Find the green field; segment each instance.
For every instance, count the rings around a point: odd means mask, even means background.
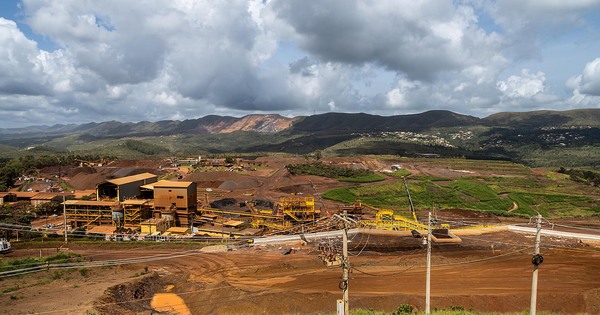
[[[533,216],[539,213],[546,217],[586,217],[600,215],[600,200],[591,197],[600,193],[599,188],[569,180],[567,176],[552,171],[538,172],[514,164],[481,162],[477,164],[463,164],[465,170],[471,167],[484,171],[491,170],[494,174],[500,169],[506,170],[513,176],[467,176],[453,179],[432,177],[424,175],[409,176],[408,184],[414,205],[417,210],[461,209],[488,212],[504,216]],[[350,204],[358,200],[375,207],[394,210],[400,213],[408,213],[409,203],[401,180],[390,183],[338,188],[323,193],[324,198]],[[437,162],[426,161],[426,163],[442,163],[442,159]],[[450,162],[454,168],[458,164]],[[523,172],[529,176],[523,177]]]

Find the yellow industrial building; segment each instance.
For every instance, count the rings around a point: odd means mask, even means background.
[[[192,182],[180,182],[163,180],[159,181],[156,175],[147,173],[115,179],[111,179],[97,185],[96,194],[98,200],[68,200],[62,203],[64,208],[67,221],[75,227],[89,228],[100,225],[107,225],[135,229],[141,228],[143,234],[165,233],[169,229],[175,227],[182,227],[188,229],[192,227],[197,206],[197,199],[196,184]],[[178,229],[174,234],[181,233]]]

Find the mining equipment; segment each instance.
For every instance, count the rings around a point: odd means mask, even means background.
[[[374,220],[363,219],[360,221],[364,226],[377,229],[388,230],[423,230],[427,229],[427,226],[414,220],[409,219],[399,215],[395,215],[393,211],[384,209],[377,212]]]
[[[353,211],[363,214],[363,207],[376,212],[375,219],[361,219],[361,222],[364,226],[378,229],[389,230],[423,230],[427,229],[427,226],[419,222],[414,207],[408,186],[406,181],[406,177],[403,177],[403,181],[409,203],[412,219],[409,219],[399,215],[395,215],[393,211],[384,209],[380,209],[360,203],[360,200],[355,203]]]
[[[357,200],[353,205],[345,206],[341,209],[347,211],[348,214],[353,215],[359,218],[362,225],[371,228],[387,230],[423,230],[427,228],[427,226],[418,222],[415,211],[411,204],[411,211],[413,218],[411,219],[397,215],[391,210],[377,208],[364,203],[360,200]]]
[[[318,219],[319,213],[315,211],[315,202],[313,197],[281,197],[279,202],[275,205],[274,209],[258,209],[255,203],[251,201],[245,202],[241,205],[247,206],[250,211],[240,211],[215,209],[207,207],[198,208],[202,218],[208,215],[216,215],[221,217],[242,218],[249,222],[252,228],[277,231],[294,231],[294,226],[305,225],[313,223]]]
[[[316,218],[314,204],[315,206],[314,198],[312,197],[297,198],[293,197],[281,197],[280,202],[278,205],[279,208],[278,213],[282,213],[285,217],[289,217],[293,222],[300,223],[313,222]]]
[[[409,189],[406,181],[406,177],[404,176],[402,177],[404,186],[406,191],[408,200],[409,202],[411,213],[415,222],[418,222],[417,216],[413,204]]]

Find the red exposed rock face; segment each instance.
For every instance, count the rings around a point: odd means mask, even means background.
[[[288,128],[295,122],[300,119],[299,117],[289,118],[278,115],[248,115],[239,119],[232,123],[226,123],[221,121],[213,125],[207,126],[204,129],[210,133],[229,133],[237,131],[252,131],[264,133],[274,133]]]

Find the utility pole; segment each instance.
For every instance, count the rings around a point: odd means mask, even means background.
[[[66,208],[64,192],[63,193],[63,207],[64,231],[64,241],[66,245],[68,242],[67,225],[66,212]]]
[[[350,268],[348,256],[348,226],[346,220],[343,220],[344,229],[343,238],[343,242],[342,253],[343,257],[342,261],[343,273],[343,279],[342,283],[344,310],[344,315],[349,315],[349,295],[348,288],[349,268]],[[344,219],[348,218],[346,209],[343,214]]]
[[[346,209],[341,216],[335,213],[333,217],[343,222],[343,233],[342,256],[342,260],[343,276],[342,281],[339,285],[340,289],[343,290],[343,296],[341,300],[337,299],[337,315],[349,315],[349,293],[348,289],[349,275],[350,265],[348,255],[348,229],[349,225],[353,225],[357,224],[357,222],[348,217]]]
[[[543,262],[543,257],[540,253],[541,228],[542,217],[539,213],[536,222],[536,232],[535,249],[534,254],[532,260],[533,267],[532,288],[531,292],[530,313],[532,315],[536,314],[537,295],[538,275],[538,269],[539,265]]]
[[[426,275],[426,295],[425,310],[425,314],[430,314],[430,285],[431,271],[430,273],[431,265],[431,237],[432,231],[431,227],[432,219],[431,212],[429,212],[428,217],[428,222],[427,245],[427,252]]]
[[[62,193],[63,197],[63,215],[64,235],[64,241],[66,245],[68,243],[67,228],[66,210],[65,197],[64,190]],[[58,189],[60,193],[61,185],[62,161],[59,156],[59,170]]]

